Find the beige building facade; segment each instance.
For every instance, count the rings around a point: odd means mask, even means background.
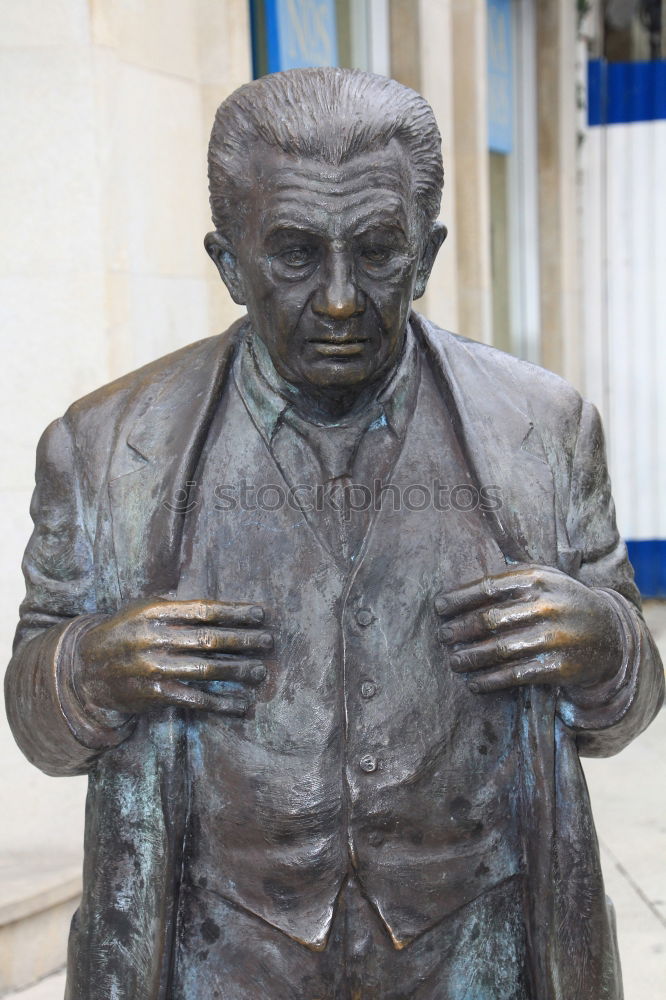
[[[202,238],[210,227],[206,188],[206,143],[215,108],[226,95],[253,76],[251,10],[247,0],[0,0],[1,118],[5,144],[0,191],[4,239],[0,248],[4,453],[0,494],[4,533],[0,633],[6,661],[23,589],[19,566],[28,533],[35,447],[41,430],[73,400],[104,383],[186,343],[222,330],[238,315],[203,249]],[[337,4],[340,62],[386,72],[421,91],[433,105],[443,134],[446,184],[442,215],[450,231],[421,308],[439,325],[520,353],[579,382],[576,189],[576,21],[574,0],[512,0],[511,24],[515,98],[512,153],[489,150],[489,0],[349,0]],[[0,993],[37,978],[63,962],[67,921],[76,900],[83,825],[84,779],[47,779],[22,759],[3,720],[0,724]]]

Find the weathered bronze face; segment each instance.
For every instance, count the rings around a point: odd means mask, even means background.
[[[248,172],[253,181],[248,186],[242,230],[234,241],[233,254],[223,253],[219,241],[207,246],[234,298],[245,303],[255,330],[262,337],[281,376],[297,386],[316,391],[355,392],[382,375],[395,361],[402,344],[407,316],[414,296],[422,293],[445,230],[437,226],[425,239],[415,204],[411,167],[405,150],[395,139],[386,148],[360,155],[336,168],[316,160],[299,159],[264,145],[257,145]]]

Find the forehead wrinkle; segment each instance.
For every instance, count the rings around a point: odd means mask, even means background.
[[[304,207],[302,199],[286,200],[280,198],[277,204],[271,205],[270,200],[261,215],[262,229],[266,231],[276,229],[287,229],[291,228],[312,230],[315,225],[316,221],[307,211]]]
[[[269,189],[271,194],[283,197],[301,198],[305,195],[329,196],[334,199],[366,192],[370,196],[381,189],[388,192],[394,192],[402,186],[400,177],[387,173],[371,171],[366,171],[354,178],[343,177],[337,179],[329,178],[295,177],[291,175],[277,182],[272,178]]]
[[[318,235],[335,235],[339,238],[343,232],[355,235],[365,228],[395,227],[406,235],[410,227],[410,211],[412,190],[411,175],[406,177],[399,162],[386,162],[374,157],[326,169],[321,163],[308,160],[283,162],[263,176],[263,204],[260,209],[261,229],[271,236],[281,229],[295,228]]]
[[[263,181],[276,191],[287,190],[293,186],[294,190],[330,187],[333,192],[345,187],[367,189],[369,181],[375,186],[385,184],[391,191],[406,184],[410,189],[413,183],[411,164],[407,163],[407,171],[401,170],[401,164],[396,162],[363,162],[351,161],[343,164],[339,167],[329,167],[324,163],[307,160],[301,163],[293,162],[274,168]]]
[[[349,212],[353,214],[357,227],[370,220],[378,226],[395,224],[397,220],[406,219],[407,206],[404,200],[394,193],[366,191],[359,197],[355,198],[348,206]],[[294,194],[293,198],[270,198],[262,214],[265,223],[272,225],[288,226],[292,223],[298,226],[310,226],[314,223],[313,213],[308,211],[308,202]],[[317,213],[326,208],[326,198],[316,197],[315,209]],[[339,217],[341,207],[337,204],[332,207],[331,213]]]
[[[334,218],[336,234],[340,235],[345,230],[351,235],[355,236],[376,231],[396,230],[407,238],[408,221],[403,211],[399,208],[391,215],[384,206],[378,214],[372,208],[360,215],[354,210],[349,219],[340,213],[331,214],[330,218]],[[264,217],[264,235],[270,237],[283,232],[293,231],[324,236],[330,235],[330,230],[324,225],[319,225],[316,220],[300,211],[295,211]]]

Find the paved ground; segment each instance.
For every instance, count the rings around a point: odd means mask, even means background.
[[[666,772],[666,711],[663,711],[650,729],[621,754],[611,759],[585,761],[585,766],[599,837],[607,891],[615,903],[618,923],[618,934],[624,972],[625,1000],[663,1000],[666,996],[666,809],[664,791],[664,776]],[[5,1000],[63,1000],[64,974],[51,977],[30,989],[12,995]],[[646,605],[646,615],[666,664],[666,602]]]
[[[613,900],[617,911],[618,935],[624,974],[625,1000],[663,1000],[666,996],[666,801],[664,776],[666,772],[666,711],[662,711],[650,728],[618,756],[606,759],[589,759],[584,762],[601,849],[601,855],[607,893]],[[647,602],[645,614],[666,664],[666,602]]]

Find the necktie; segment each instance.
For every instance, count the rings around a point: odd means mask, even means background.
[[[332,551],[346,562],[352,558],[360,545],[369,524],[370,510],[357,508],[365,506],[365,497],[353,480],[354,462],[361,440],[371,424],[381,415],[382,407],[376,403],[365,409],[360,419],[346,423],[323,425],[304,420],[292,407],[285,416],[285,420],[305,439],[315,455],[321,470],[321,483],[323,487],[322,508],[318,520]]]

